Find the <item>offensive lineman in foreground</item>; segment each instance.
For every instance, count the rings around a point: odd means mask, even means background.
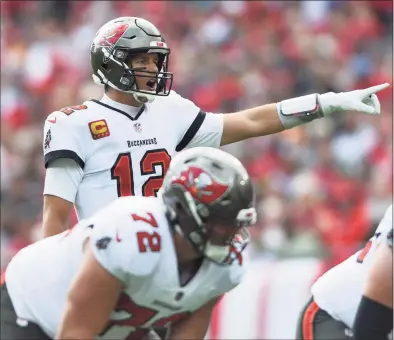
[[[222,295],[238,285],[243,275],[242,252],[248,242],[247,227],[255,223],[256,217],[253,188],[246,170],[236,158],[220,150],[211,148],[195,148],[178,154],[173,160],[167,173],[159,197],[124,197],[118,199],[89,218],[78,223],[72,230],[44,239],[21,250],[10,263],[5,274],[5,283],[1,288],[1,339],[30,339],[34,340],[63,339],[143,339],[152,328],[172,325],[169,339],[203,339],[208,327],[212,310],[216,302]]]
[[[368,279],[368,275],[380,250],[393,230],[393,208],[391,204],[386,211],[384,216],[376,230],[374,235],[367,243],[364,248],[353,255],[321,276],[312,287],[312,297],[301,313],[298,324],[296,339],[307,340],[347,340],[353,339],[353,329],[358,308],[364,292],[364,287]],[[379,315],[368,315],[374,320],[379,317],[380,333],[382,337],[364,337],[360,339],[376,340],[387,339],[390,331],[393,327],[393,312],[391,307],[391,311],[380,310]],[[387,286],[387,282],[380,282],[380,287]],[[371,312],[376,313],[378,309],[374,308]]]
[[[387,335],[393,327],[393,229],[391,229],[387,236],[387,242],[383,242],[377,250],[374,261],[370,270],[366,285],[364,289],[362,298],[357,311],[353,327],[353,340],[387,340]]]

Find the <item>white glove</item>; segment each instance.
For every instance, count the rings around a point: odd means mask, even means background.
[[[324,94],[318,95],[318,100],[320,104],[321,110],[325,116],[329,115],[335,112],[356,111],[363,113],[374,115],[380,114],[380,103],[376,93],[386,88],[391,84],[386,83],[365,89],[339,93],[329,92]]]

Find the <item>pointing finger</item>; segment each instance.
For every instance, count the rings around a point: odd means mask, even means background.
[[[383,84],[382,84],[370,87],[362,91],[364,96],[368,96],[372,94],[376,93],[386,88],[391,85],[389,83],[385,83]]]

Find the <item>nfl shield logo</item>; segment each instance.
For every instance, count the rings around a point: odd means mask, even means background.
[[[134,126],[135,131],[137,132],[141,132],[142,128],[141,129],[141,124],[139,123],[135,123]]]

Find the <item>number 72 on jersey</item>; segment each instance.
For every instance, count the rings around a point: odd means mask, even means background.
[[[157,149],[153,150],[148,150],[144,155],[140,161],[140,176],[151,175],[141,187],[142,196],[156,196],[158,191],[162,185],[164,176],[168,169],[171,161],[171,157],[166,149]],[[139,176],[133,172],[133,161],[130,152],[126,152],[124,153],[120,153],[111,169],[111,179],[117,181],[117,191],[118,197],[129,196],[135,196],[135,176]],[[156,165],[157,166],[161,167],[162,172],[159,176],[155,170]]]

